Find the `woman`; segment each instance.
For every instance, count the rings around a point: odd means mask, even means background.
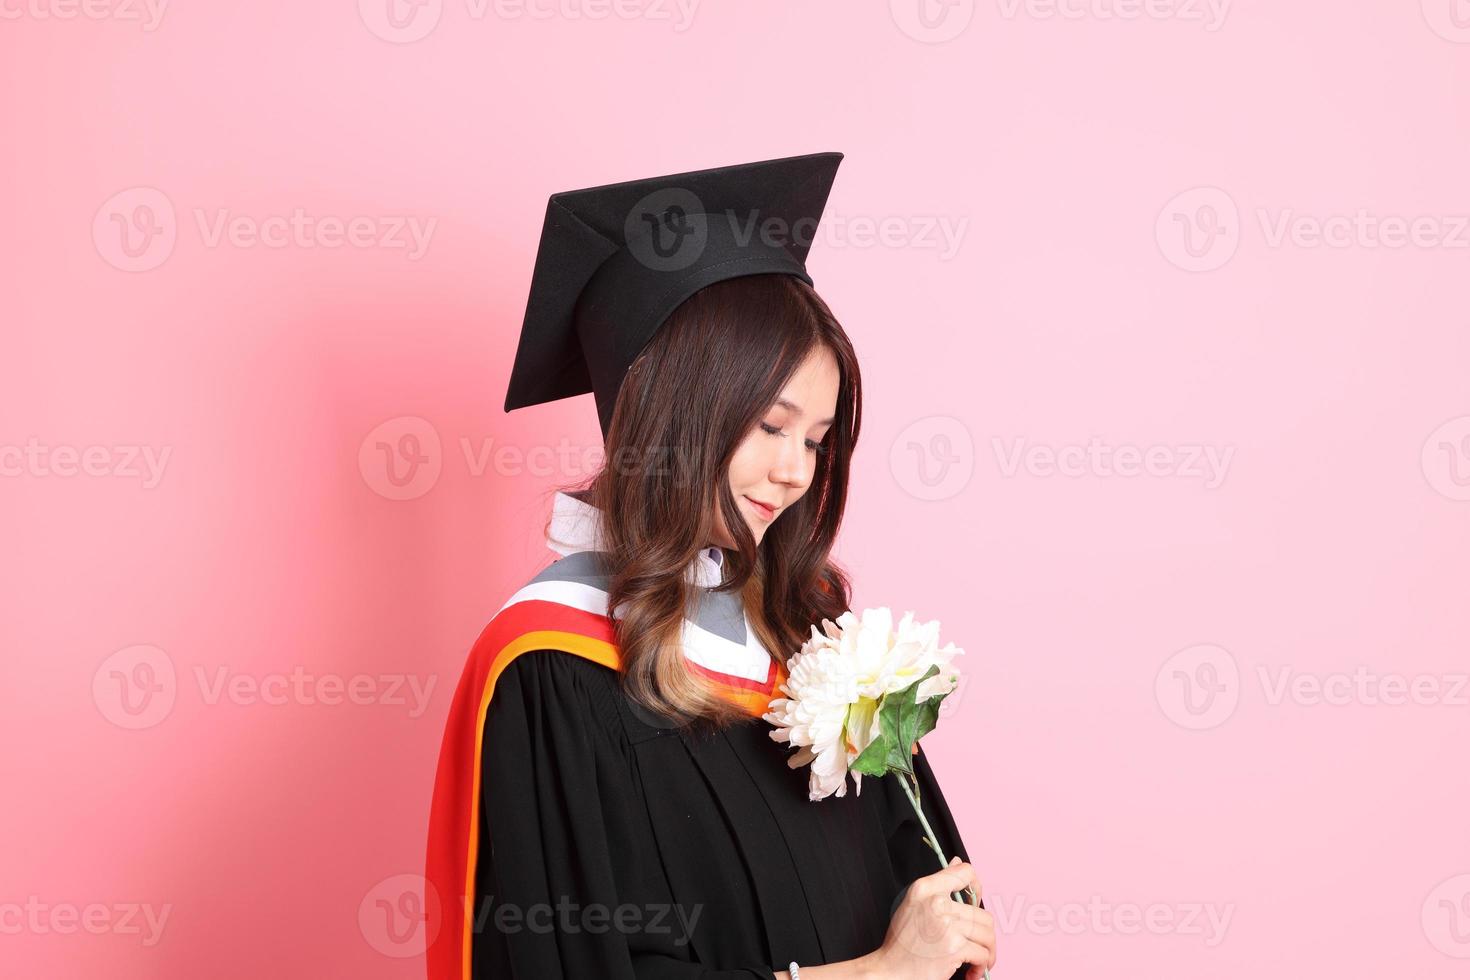
[[[551,199],[507,409],[593,390],[605,438],[607,463],[588,485],[556,493],[547,544],[561,556],[506,602],[477,641],[451,710],[436,782],[429,865],[430,977],[645,980],[822,980],[975,976],[994,962],[995,932],[990,912],[949,898],[976,879],[922,747],[913,750],[924,806],[943,850],[964,860],[940,870],[907,799],[893,779],[867,780],[862,792],[809,800],[806,777],[761,718],[812,624],[848,608],[848,580],[828,558],[842,515],[861,408],[860,375],[851,344],[805,272],[806,242],[739,234],[739,219],[768,206],[787,225],[819,219],[840,154],[820,154],[571,192]],[[675,236],[698,235],[700,250],[659,266]]]

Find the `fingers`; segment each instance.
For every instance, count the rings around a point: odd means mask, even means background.
[[[964,932],[967,939],[991,950],[993,958],[996,945],[996,932],[993,916],[987,911],[966,905],[959,907],[964,918]]]
[[[964,865],[971,868],[973,873],[973,888],[977,899],[983,899],[983,883],[977,872],[973,872],[973,865],[968,862],[960,862]]]
[[[984,895],[983,888],[983,883],[976,872],[974,878],[974,886],[973,884],[976,899],[983,899]]]
[[[892,948],[894,957],[901,964],[906,958],[916,964],[941,962],[949,965],[946,976],[970,964],[974,967],[964,974],[980,978],[995,965],[996,928],[993,913],[965,901],[954,902],[953,895],[968,886],[979,887],[972,865],[957,858],[949,866],[913,882],[894,913],[884,948]],[[894,975],[907,975],[900,969]]]
[[[972,865],[955,857],[949,866],[919,880],[916,884],[922,882],[924,887],[930,890],[941,890],[947,893],[961,891],[972,884],[976,891],[977,897],[981,895],[979,879]]]
[[[997,961],[997,935],[993,916],[990,912],[970,906],[965,906],[970,923],[967,934],[969,939],[986,950],[989,956],[989,962],[985,965],[985,969],[993,969]]]
[[[945,868],[919,879],[915,883],[929,892],[940,891],[947,893],[961,890],[975,881],[975,874],[972,867],[956,858]]]
[[[972,940],[966,944],[964,951],[964,961],[972,965],[972,973],[994,968],[995,960],[993,945],[989,946]]]

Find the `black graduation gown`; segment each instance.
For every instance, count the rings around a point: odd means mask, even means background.
[[[664,726],[621,694],[616,671],[562,650],[537,649],[517,657],[502,673],[485,716],[472,970],[474,978],[528,980],[595,977],[604,980],[770,980],[791,961],[813,965],[852,959],[880,947],[902,891],[913,879],[940,869],[897,777],[864,778],[860,796],[849,782],[845,796],[808,800],[808,768],[787,766],[790,748],[769,738],[770,724],[756,717],[708,737]],[[946,856],[970,860],[921,745],[914,760],[923,805]]]

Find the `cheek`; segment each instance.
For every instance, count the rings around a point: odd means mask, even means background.
[[[758,440],[761,434],[746,439],[737,450],[729,464],[729,474],[732,491],[738,496],[744,489],[762,482],[769,469],[765,456],[765,449]]]

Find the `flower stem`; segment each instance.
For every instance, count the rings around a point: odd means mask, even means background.
[[[900,782],[923,828],[926,841],[934,852],[942,868],[949,868],[949,863],[938,843],[937,838],[924,813],[919,798],[919,789],[916,775],[910,772],[899,771]],[[973,887],[968,886],[962,891],[968,898],[960,898],[961,892],[952,892],[951,897],[956,901],[966,902],[979,908],[979,902]],[[989,972],[987,968],[984,972],[985,980],[989,980]]]

